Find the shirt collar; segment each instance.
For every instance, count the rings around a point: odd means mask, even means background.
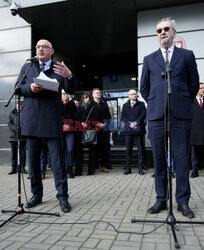
[[[45,62],[44,61],[45,66],[45,70],[48,70],[50,67],[52,60],[50,59],[49,61]],[[43,62],[39,61],[40,66]]]
[[[173,54],[174,48],[174,43],[168,50],[169,53]],[[166,49],[161,47],[160,48],[162,52],[162,54],[165,54]]]

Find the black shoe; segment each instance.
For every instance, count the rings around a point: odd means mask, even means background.
[[[17,171],[13,169],[7,174],[10,175],[18,173],[17,172]]]
[[[188,205],[184,204],[180,205],[179,203],[178,205],[178,211],[182,212],[182,215],[187,217],[190,218],[194,218],[195,217],[193,212],[189,207]]]
[[[82,170],[75,169],[74,174],[74,176],[81,176],[82,174]]]
[[[127,169],[123,172],[123,176],[124,175],[132,174],[132,173],[131,169]]]
[[[198,171],[197,173],[193,173],[193,171],[190,177],[190,178],[194,178],[199,177]]]
[[[70,204],[69,204],[67,199],[64,199],[59,201],[61,209],[64,213],[70,212],[71,211],[71,207]]]
[[[37,205],[38,204],[42,203],[42,197],[35,197],[33,196],[25,206],[27,208],[31,208]]]
[[[74,178],[74,175],[72,167],[68,166],[67,171],[69,175],[69,178]]]
[[[138,173],[141,175],[145,175],[145,172],[141,169],[140,168]]]
[[[94,172],[89,172],[88,170],[87,175],[94,175]]]
[[[111,170],[114,168],[111,166],[107,166],[108,169]]]
[[[155,178],[155,174],[154,173],[150,176],[153,178]]]
[[[175,174],[173,172],[172,174],[172,178],[175,178]]]
[[[148,209],[148,213],[151,214],[156,214],[163,210],[166,210],[167,208],[166,202],[155,201],[157,202],[152,207]]]
[[[24,168],[23,170],[22,168],[21,173],[26,174],[27,174],[27,172]]]

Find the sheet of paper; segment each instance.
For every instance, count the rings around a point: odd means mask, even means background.
[[[54,91],[58,91],[59,85],[58,81],[56,79],[52,79],[48,77],[42,72],[41,72],[38,77],[34,78],[33,78],[35,83],[40,85],[44,87],[43,88]]]

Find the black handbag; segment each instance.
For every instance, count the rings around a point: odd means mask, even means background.
[[[82,132],[82,144],[88,145],[92,145],[92,144],[96,145],[97,143],[97,132],[94,130],[86,130]],[[88,120],[90,115],[94,107],[92,107],[86,119],[87,122]]]

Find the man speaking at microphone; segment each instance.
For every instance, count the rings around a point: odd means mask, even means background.
[[[51,43],[46,40],[38,40],[36,47],[36,52],[38,60],[32,58],[30,63],[23,64],[17,83],[21,80],[23,75],[32,63],[31,67],[20,87],[20,93],[24,98],[21,115],[21,134],[26,136],[26,140],[28,153],[29,171],[31,186],[32,197],[26,205],[28,209],[42,202],[43,192],[43,187],[41,178],[40,161],[40,157],[42,144],[42,140],[46,141],[49,150],[52,168],[54,176],[57,193],[56,197],[59,201],[62,212],[70,212],[71,208],[70,204],[68,202],[68,190],[66,169],[63,161],[61,148],[62,146],[61,140],[62,132],[61,96],[61,91],[62,87],[68,93],[69,81],[71,81],[72,73],[64,63],[56,62],[52,60],[52,55],[55,53]],[[35,84],[33,78],[38,76],[42,70],[47,77],[55,79],[59,82],[59,87],[58,91],[45,90],[41,85]]]
[[[155,214],[163,210],[167,209],[167,196],[168,183],[167,176],[166,137],[165,121],[167,106],[167,89],[165,77],[163,77],[165,70],[166,53],[165,46],[168,47],[169,61],[171,70],[170,75],[171,83],[170,110],[171,140],[171,144],[172,154],[174,159],[176,172],[176,201],[178,205],[178,210],[185,216],[189,218],[193,218],[195,214],[191,210],[188,205],[191,193],[189,179],[189,163],[190,143],[192,112],[192,103],[196,95],[199,88],[199,77],[194,55],[192,51],[175,47],[172,40],[176,37],[175,21],[168,18],[164,18],[157,23],[157,37],[161,47],[156,51],[144,58],[140,87],[141,94],[147,103],[147,110],[148,130],[152,148],[154,164],[156,199],[156,203],[152,207],[148,209],[148,213]]]

